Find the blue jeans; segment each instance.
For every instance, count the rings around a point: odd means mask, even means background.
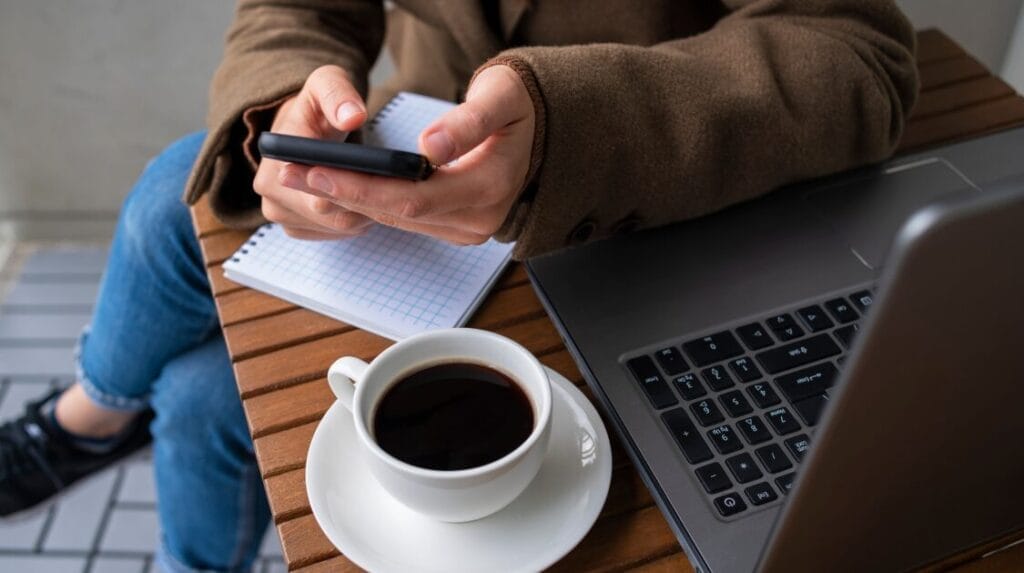
[[[251,441],[188,209],[181,200],[185,183],[206,134],[197,132],[172,144],[147,166],[122,208],[90,328],[81,338],[78,377],[88,395],[99,405],[118,410],[140,410],[150,406],[157,412],[152,428],[156,488],[163,536],[157,563],[166,571],[247,571],[254,560],[270,516]]]

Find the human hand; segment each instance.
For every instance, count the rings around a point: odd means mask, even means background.
[[[334,204],[383,224],[435,237],[459,245],[480,244],[488,240],[502,225],[526,181],[534,137],[535,121],[533,103],[519,75],[511,67],[498,65],[483,70],[469,88],[465,102],[438,119],[420,134],[420,150],[435,164],[446,164],[425,181],[416,182],[337,169],[289,164],[283,169],[289,173],[282,181],[284,185],[331,199]]]
[[[288,169],[285,162],[264,158],[260,163],[254,181],[254,189],[262,198],[262,213],[267,219],[280,224],[288,235],[299,239],[316,240],[338,239],[362,234],[373,223],[371,219],[337,205],[329,197],[319,196],[316,191],[304,187],[303,177]],[[299,93],[282,104],[278,110],[271,128],[272,132],[305,137],[340,140],[348,132],[359,128],[367,118],[364,102],[344,71],[338,66],[323,66],[312,72]],[[297,193],[292,189],[300,189],[307,193]]]

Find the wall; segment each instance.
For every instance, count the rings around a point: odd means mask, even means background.
[[[232,1],[176,0],[170,2],[118,0],[0,0],[0,187],[0,235],[13,229],[21,238],[102,236],[108,233],[119,204],[147,160],[175,138],[202,127],[208,82],[220,56],[223,34],[231,18]],[[999,70],[1005,58],[1016,69],[1005,72],[1024,84],[1023,40],[1018,38],[1017,52],[1008,59],[1004,55],[1022,0],[898,0],[918,27],[937,26],[950,33],[993,69]]]

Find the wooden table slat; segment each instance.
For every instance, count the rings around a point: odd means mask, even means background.
[[[215,298],[229,293],[239,291],[246,287],[229,279],[224,276],[222,265],[216,265],[207,269],[207,276],[210,283],[211,292]]]
[[[207,196],[203,196],[191,209],[193,226],[196,236],[201,239],[215,233],[224,231],[226,228],[214,215],[212,209],[210,208]]]
[[[571,572],[618,569],[647,562],[680,551],[675,537],[664,518],[654,505],[639,511],[612,518],[598,520],[588,535],[586,542],[579,545],[550,570],[554,572]]]
[[[268,499],[275,524],[280,524],[286,521],[299,518],[311,512],[305,486],[305,469],[298,469],[265,479],[268,493],[272,491],[274,495],[268,495]]]
[[[363,570],[341,555],[304,567],[292,570],[296,573],[349,573],[362,572]]]
[[[281,538],[284,557],[290,568],[301,567],[331,558],[340,554],[336,548],[329,541],[317,525],[314,516],[310,514],[277,525],[278,532]]]
[[[333,403],[335,398],[327,383],[326,378],[319,378],[271,393],[263,394],[246,399],[245,403],[251,432],[256,439],[272,433],[286,430],[319,419]],[[308,444],[298,444],[301,448],[300,457],[304,458]]]
[[[994,76],[987,76],[959,82],[940,88],[935,89],[921,94],[909,119],[912,122],[946,113],[953,112],[1003,97],[1014,95],[1013,88],[1000,79]]]
[[[298,308],[294,305],[271,295],[247,288],[239,291],[223,294],[215,298],[222,326],[226,327],[254,317],[263,317],[281,313],[285,311]],[[228,339],[229,351],[233,341]]]
[[[917,35],[917,48],[916,59],[919,65],[923,65],[940,60],[947,59],[964,54],[963,49],[942,32],[936,29],[932,28],[919,31]]]
[[[938,145],[934,142],[946,144],[974,137],[988,132],[1024,122],[1024,100],[1017,94],[965,108],[949,113],[911,122],[907,124],[900,146],[902,152]]]
[[[251,236],[252,232],[244,230],[228,230],[211,236],[204,237],[200,242],[201,250],[207,267],[212,267],[222,263],[234,254],[245,241]]]
[[[231,342],[229,349],[234,360],[239,360],[352,330],[351,326],[309,310],[295,307],[285,312],[227,325],[224,329],[225,335]],[[492,293],[478,310],[469,326],[476,328],[492,329],[527,318],[536,318],[543,315],[544,309],[528,284],[518,284]]]
[[[956,57],[928,64],[926,69],[928,73],[924,73],[925,69],[922,69],[921,80],[921,91],[924,92],[958,82],[990,75],[989,71],[982,64],[966,53]]]
[[[344,354],[370,360],[391,342],[223,279],[219,264],[240,246],[249,233],[227,230],[215,220],[203,201],[193,209],[193,221],[211,277],[211,283],[235,368],[257,455],[289,567],[309,572],[358,570],[330,545],[310,514],[304,486],[305,455],[318,420],[334,401],[323,377],[332,360]],[[1024,100],[939,30],[925,30],[918,34],[918,54],[923,90],[907,125],[900,152],[942,144],[1024,122]],[[554,568],[567,571],[632,569],[647,572],[692,570],[617,438],[612,436],[614,467],[611,491],[599,520],[585,540]],[[581,386],[582,377],[529,286],[524,266],[512,264],[471,322],[472,326],[495,330],[522,343],[546,364]],[[1024,546],[1004,551],[1009,568],[1024,561]],[[952,567],[998,545],[991,545],[943,562]],[[985,560],[967,565],[981,571],[995,560]],[[591,389],[582,387],[584,394],[593,401]]]
[[[265,479],[278,474],[305,466],[305,455],[319,421],[301,425],[254,439],[254,447],[262,475]]]

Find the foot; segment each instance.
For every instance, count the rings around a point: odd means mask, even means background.
[[[148,444],[151,440],[148,427],[153,415],[151,411],[142,412],[124,429],[105,444],[92,443],[85,447],[68,432],[57,426],[51,414],[53,401],[62,393],[56,390],[38,401],[27,403],[24,415],[0,426],[0,517],[12,517],[35,507],[66,489],[74,482],[108,467]]]

